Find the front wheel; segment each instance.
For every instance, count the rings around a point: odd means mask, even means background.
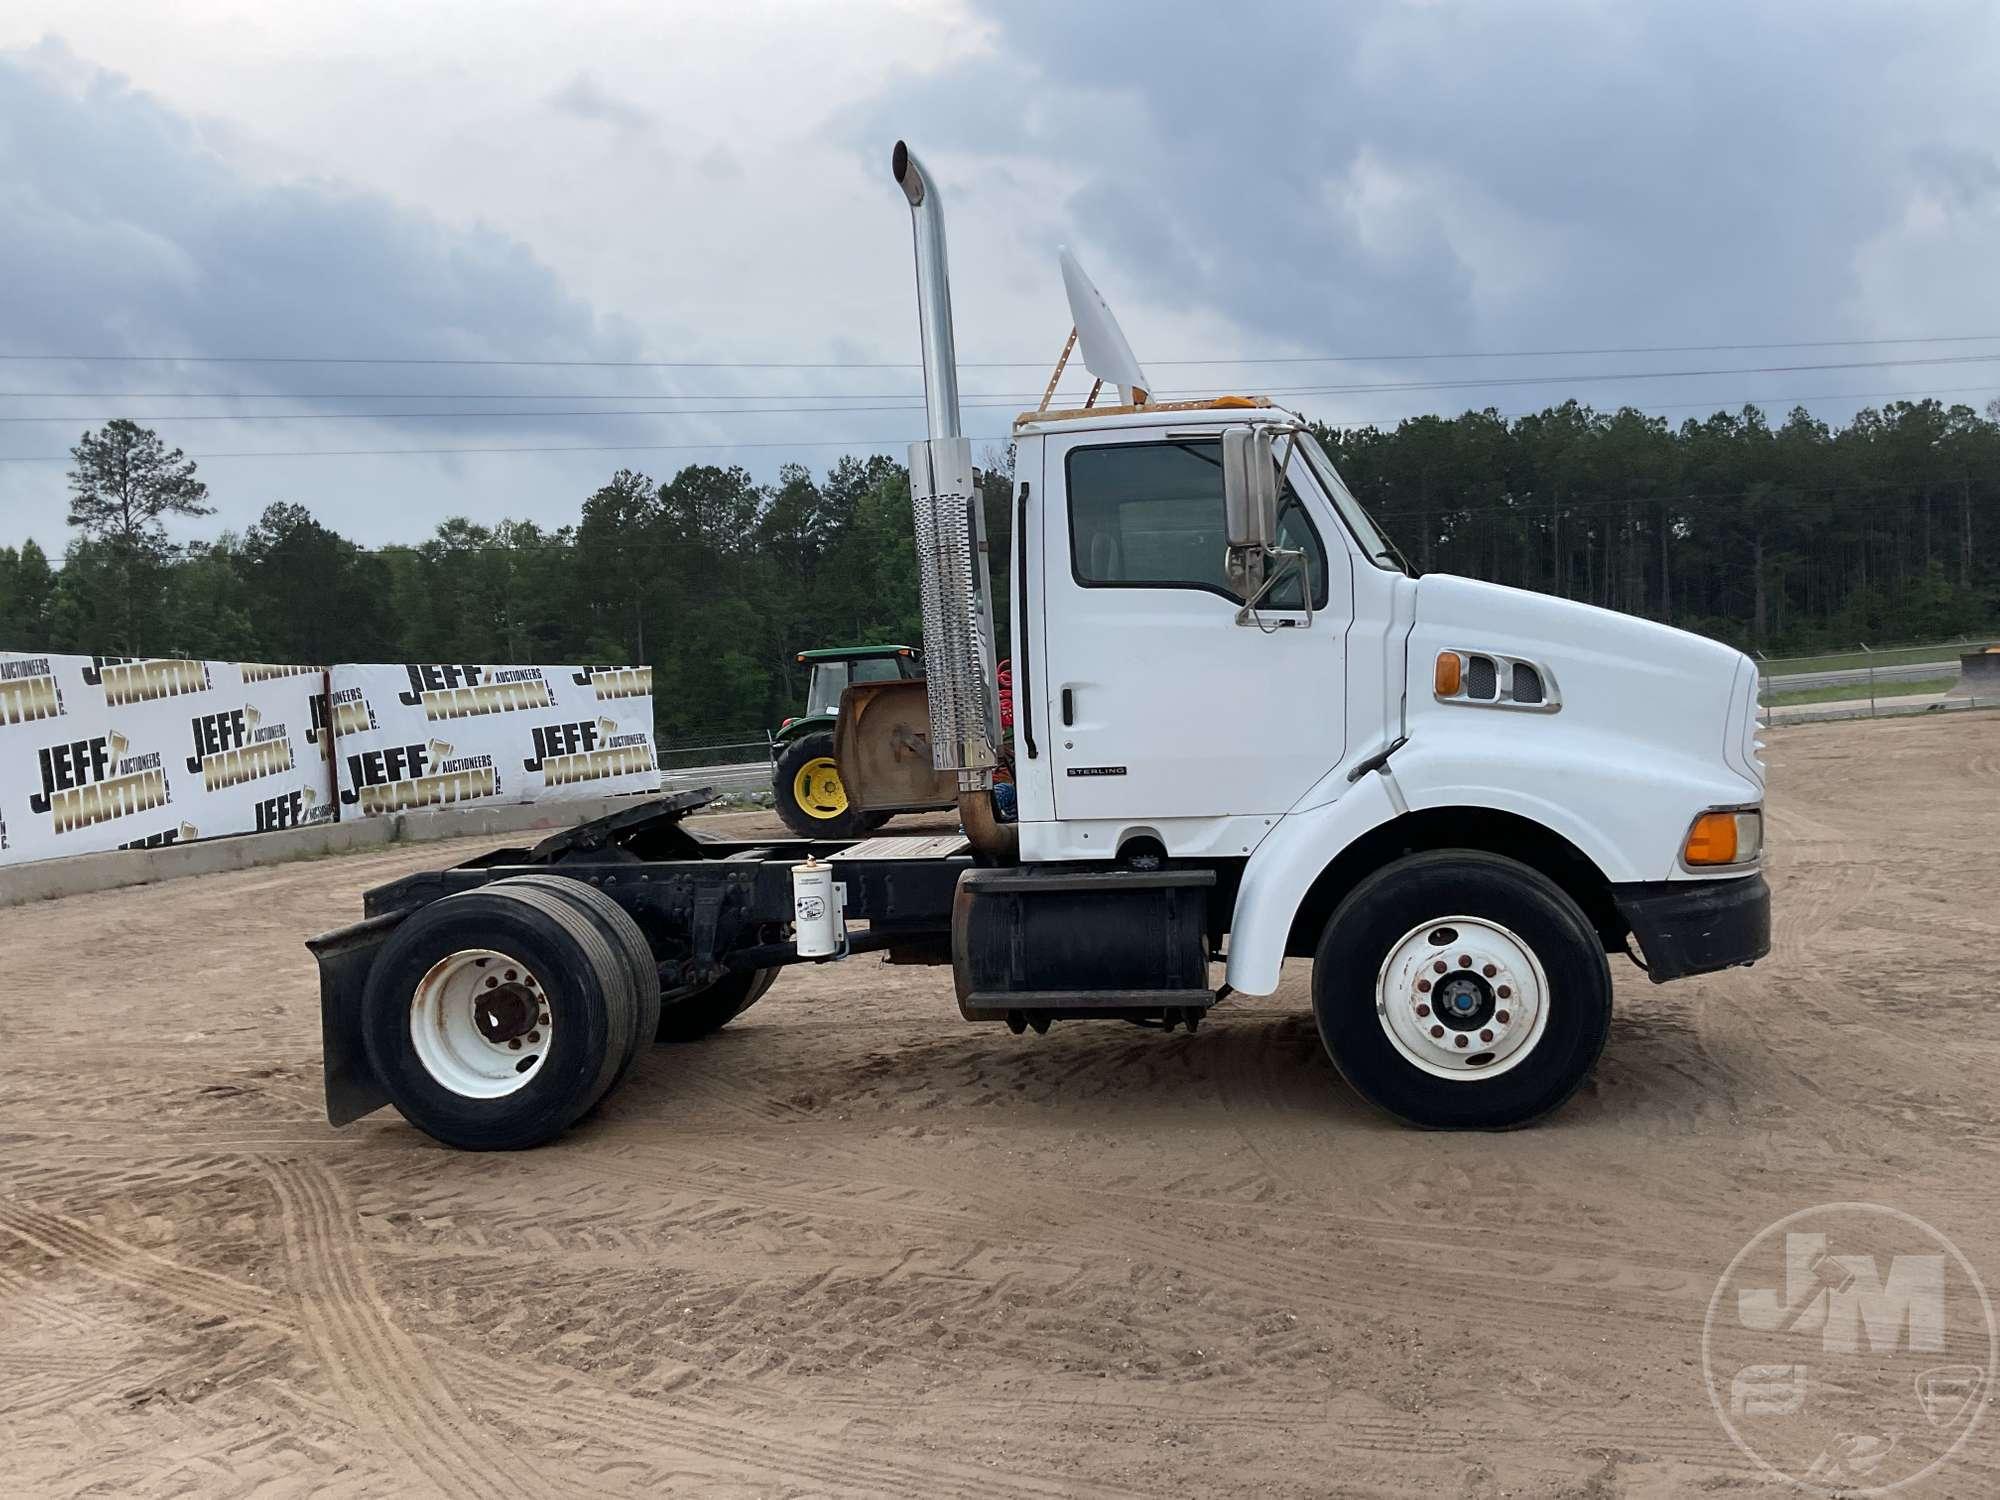
[[[1576,902],[1544,875],[1516,861],[1475,851],[1441,851],[1410,856],[1374,874],[1353,891],[1329,920],[1314,960],[1314,1010],[1323,1041],[1341,1075],[1369,1101],[1408,1123],[1429,1128],[1507,1128],[1528,1123],[1564,1103],[1582,1083],[1605,1045],[1611,1010],[1611,977],[1598,935]]]
[[[834,839],[856,837],[886,822],[887,814],[862,812],[850,803],[834,754],[834,737],[830,730],[800,735],[782,748],[774,768],[773,791],[776,812],[789,829],[805,839]]]

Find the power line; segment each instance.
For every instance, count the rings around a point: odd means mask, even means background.
[[[860,439],[758,442],[727,441],[706,443],[404,448],[349,450],[263,450],[188,454],[183,456],[204,462],[229,459],[481,454],[523,454],[589,452],[637,452],[838,447],[856,449],[903,448],[914,440],[908,436],[875,440]],[[54,455],[0,456],[0,463],[33,463],[72,462],[72,454]]]
[[[466,357],[142,354],[72,353],[0,353],[0,361],[41,362],[322,365],[361,366],[719,369],[921,369],[916,362],[830,361],[698,361],[486,358]],[[1580,347],[1530,350],[1260,355],[1150,360],[1154,366],[1194,366],[1394,362],[1407,361],[1559,357],[1851,347],[1877,347],[1904,344],[1949,344],[2000,340],[1999,335],[1943,335],[1676,345]],[[959,361],[961,368],[1044,368],[1052,362],[1045,358],[1009,361]]]
[[[711,442],[671,444],[598,444],[510,446],[455,446],[337,450],[274,449],[187,454],[198,461],[264,458],[472,455],[505,454],[663,452],[709,450],[842,447],[864,450],[899,449],[915,439],[908,435],[891,438]],[[1649,411],[1706,408],[1721,412],[1747,405],[1763,407],[1823,400],[1859,400],[1999,392],[2000,386],[1981,386],[1862,392],[1829,392],[1784,396],[1714,398],[1668,403],[1621,403],[1615,410]],[[665,412],[292,414],[256,414],[264,420],[309,420],[320,416],[399,420],[411,416],[475,418],[495,416],[697,415],[702,413],[677,410]],[[0,463],[58,463],[71,461],[72,454],[50,455],[0,455]],[[248,416],[203,416],[195,417],[147,417],[147,421],[256,419]],[[28,420],[89,422],[107,419],[76,416],[56,418],[0,418],[0,422]],[[1550,408],[1526,408],[1496,413],[1507,420],[1530,415]],[[855,407],[834,410],[873,411],[918,410],[914,407]],[[782,408],[743,413],[729,410],[710,414],[787,414]],[[805,407],[794,414],[812,414],[830,409]],[[1016,404],[1011,400],[983,404],[1003,408]],[[1007,442],[1002,435],[974,441]],[[968,408],[982,407],[982,402],[966,402]],[[1297,390],[1273,394],[1299,394]]]
[[[1979,355],[1937,356],[1898,360],[1828,362],[1777,366],[1566,374],[1338,385],[1277,387],[1265,393],[1274,396],[1344,395],[1565,384],[1615,383],[1644,380],[1937,366],[2000,362],[2000,352]],[[461,419],[471,420],[748,415],[800,415],[917,410],[920,398],[912,396],[893,405],[857,405],[829,407],[740,407],[603,409],[570,411],[525,411],[521,410],[146,414],[136,420],[159,422],[213,422],[361,420],[378,421]],[[0,424],[93,422],[111,421],[120,414],[37,414],[0,416]],[[976,409],[1006,407],[1034,397],[1025,393],[988,393],[961,405]],[[1197,398],[1214,393],[1213,387],[1159,391],[1165,399]],[[745,395],[740,400],[784,400],[798,397]]]

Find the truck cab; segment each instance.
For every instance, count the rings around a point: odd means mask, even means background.
[[[1136,845],[1176,860],[1240,861],[1228,979],[1240,991],[1269,993],[1280,961],[1328,911],[1308,897],[1333,857],[1365,837],[1414,851],[1449,842],[1543,865],[1578,892],[1605,933],[1652,928],[1653,948],[1666,947],[1662,901],[1754,874],[1761,837],[1762,764],[1757,757],[1754,664],[1734,649],[1663,625],[1561,599],[1443,575],[1415,578],[1298,417],[1269,405],[1231,397],[1193,409],[1024,414],[1016,427],[1015,771],[1023,861],[1112,860]],[[1243,428],[1271,430],[1280,476],[1270,553],[1298,555],[1253,610],[1231,558],[1223,443]],[[1691,863],[1686,842],[1698,819],[1714,810],[1745,814],[1734,860]],[[1659,955],[1655,978],[1690,971],[1685,939]]]

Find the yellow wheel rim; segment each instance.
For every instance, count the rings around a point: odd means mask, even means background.
[[[796,803],[808,816],[825,820],[837,819],[847,811],[848,802],[834,758],[822,756],[809,761],[800,767],[795,776],[793,790]]]

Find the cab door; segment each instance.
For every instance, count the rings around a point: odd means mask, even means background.
[[[1351,616],[1351,560],[1325,500],[1287,484],[1281,505],[1280,542],[1307,552],[1313,608],[1308,621],[1306,579],[1296,576],[1277,587],[1251,623],[1236,622],[1241,600],[1227,577],[1220,436],[1099,432],[1050,441],[1046,450],[1043,542],[1046,663],[1041,688],[1059,819],[1169,820],[1281,814],[1342,759],[1345,737],[1345,635]]]

